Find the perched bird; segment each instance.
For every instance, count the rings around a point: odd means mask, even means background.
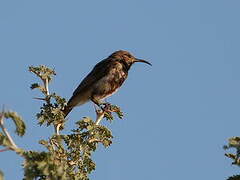
[[[75,107],[83,104],[90,100],[94,103],[99,106],[103,104],[103,100],[108,97],[115,93],[121,86],[128,76],[128,72],[132,65],[136,62],[140,62],[145,63],[151,65],[148,61],[136,58],[127,51],[120,50],[113,53],[107,58],[101,61],[97,64],[95,66],[92,70],[83,80],[74,92],[63,111],[66,117],[71,110]]]

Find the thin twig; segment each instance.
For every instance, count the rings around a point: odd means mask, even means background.
[[[50,139],[50,142],[52,146],[54,151],[57,150],[55,148],[56,144],[53,139]]]
[[[0,151],[1,152],[7,151],[12,149],[8,148],[5,148],[1,150]]]
[[[0,120],[0,126],[3,132],[8,139],[11,144],[15,150],[16,149],[19,148],[17,146],[10,135],[7,130],[4,126],[4,110],[1,114],[0,112],[0,117],[1,115]]]
[[[45,98],[41,98],[35,97],[32,99],[41,100],[45,101],[47,99]]]

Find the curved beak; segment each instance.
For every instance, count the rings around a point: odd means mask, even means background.
[[[141,59],[137,59],[137,57],[134,62],[140,62],[145,63],[152,66],[153,65],[149,62]]]

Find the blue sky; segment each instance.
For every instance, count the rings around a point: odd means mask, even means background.
[[[24,149],[44,150],[38,143],[39,139],[47,138],[52,132],[53,128],[38,127],[35,115],[39,111],[40,102],[31,99],[39,94],[29,88],[30,84],[36,81],[35,77],[27,71],[29,65],[37,65],[44,64],[56,69],[57,75],[50,88],[68,99],[78,84],[97,62],[105,58],[114,51],[121,49],[130,51],[137,57],[145,59],[153,63],[152,67],[140,63],[133,66],[128,79],[118,93],[109,98],[109,102],[119,105],[125,113],[125,120],[118,120],[110,124],[104,122],[112,131],[115,137],[112,146],[106,149],[101,147],[94,155],[97,166],[97,170],[90,175],[92,180],[103,179],[110,180],[151,179],[163,179],[168,180],[177,179],[224,179],[240,170],[236,167],[231,166],[231,161],[224,157],[223,145],[227,143],[228,137],[239,136],[240,114],[240,52],[239,0],[144,0],[134,0],[70,1],[54,0],[48,1],[12,0],[0,2],[0,53],[1,69],[0,74],[1,84],[0,105],[4,104],[6,108],[19,112],[25,120],[27,125],[27,132],[24,138],[14,137],[17,144]],[[5,152],[0,154],[0,169],[4,171],[6,179],[17,180],[21,179],[24,175],[20,164],[24,161],[12,152]],[[74,109],[69,116],[66,132],[74,127],[74,122],[84,116],[95,118],[94,110],[92,104],[88,104]],[[9,128],[13,132],[11,123]]]

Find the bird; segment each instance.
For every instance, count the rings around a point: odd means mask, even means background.
[[[74,107],[82,105],[89,101],[91,101],[99,107],[104,104],[104,99],[112,95],[117,92],[127,78],[128,76],[128,72],[134,63],[139,62],[145,63],[152,66],[152,64],[145,60],[134,57],[130,52],[123,50],[119,50],[112,53],[110,56],[96,64],[90,73],[86,76],[75,90],[72,96],[63,110],[64,116],[65,118]]]

